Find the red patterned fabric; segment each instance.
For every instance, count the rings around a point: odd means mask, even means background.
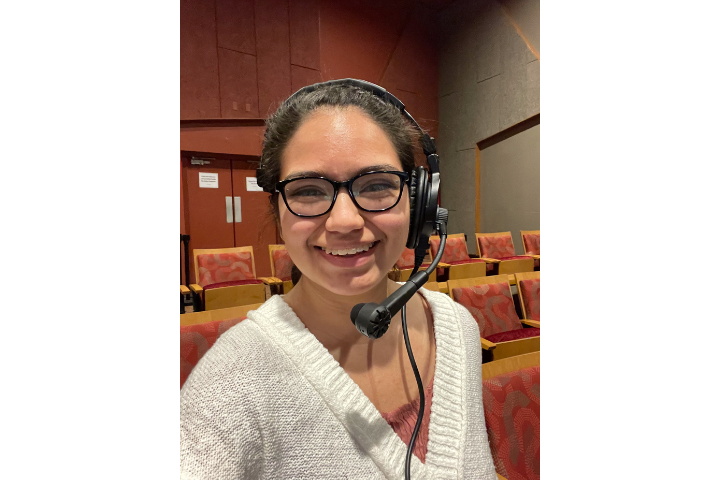
[[[528,259],[533,257],[527,256],[519,256],[513,255],[515,256],[505,257],[488,257],[491,258],[496,258],[494,259],[505,261],[509,260],[524,259]]]
[[[202,254],[197,256],[198,270],[198,283],[202,286],[222,282],[251,279],[255,278],[252,266],[252,254],[249,252],[234,252],[232,253],[210,254]]]
[[[291,274],[293,263],[286,249],[278,249],[272,251],[272,255],[275,269],[275,277],[279,278],[284,281],[288,281],[291,280]]]
[[[540,367],[536,366],[501,375],[482,381],[483,387],[482,397],[489,443],[497,473],[511,480],[540,480]]]
[[[180,384],[181,388],[194,367],[202,357],[222,334],[231,327],[245,319],[247,317],[239,317],[237,318],[180,327]]]
[[[540,329],[532,327],[530,328],[520,328],[522,329],[498,333],[483,338],[493,343],[497,343],[510,341],[515,340],[528,338],[535,337],[540,335]]]
[[[519,288],[520,288],[525,309],[528,319],[536,320],[540,321],[540,279],[532,279],[528,280],[523,280],[519,282]]]
[[[444,263],[450,263],[458,261],[466,261],[470,259],[465,241],[463,237],[455,237],[446,239],[445,247],[441,261]],[[430,241],[430,246],[433,258],[435,258],[439,250],[440,238],[432,238]]]
[[[531,255],[540,255],[540,234],[527,234],[523,236],[524,245],[525,245],[526,254]]]
[[[400,269],[406,269],[410,268],[410,269],[414,268],[414,249],[405,248],[400,258],[396,263],[397,267]]]
[[[388,413],[381,413],[382,416],[406,445],[408,445],[417,420],[420,401],[419,396],[417,399],[400,407]],[[429,423],[433,392],[433,385],[434,379],[432,379],[424,390],[425,396],[425,405],[422,422],[416,440],[413,452],[422,463],[425,463],[425,459],[427,452],[427,447],[429,432]]]
[[[507,283],[490,284],[459,288],[453,288],[452,293],[455,301],[466,307],[478,323],[482,339],[494,334],[523,328],[515,309],[510,289]]]
[[[203,289],[207,291],[208,290],[225,287],[243,285],[247,285],[260,284],[264,283],[260,280],[254,279],[249,279],[247,280],[242,280],[222,282],[215,283],[204,286]]]
[[[512,237],[509,235],[505,235],[501,236],[491,236],[479,237],[479,241],[482,254],[483,257],[493,258],[496,259],[514,257],[515,253],[514,247],[512,241]]]

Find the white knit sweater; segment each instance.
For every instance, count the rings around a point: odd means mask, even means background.
[[[407,448],[374,406],[323,345],[310,333],[281,296],[274,296],[244,321],[227,331],[197,364],[181,391],[181,479],[402,479]],[[426,462],[422,464],[414,455],[411,470],[412,479],[496,479],[485,426],[481,394],[481,353],[478,326],[467,310],[443,294],[421,289],[432,310],[436,342],[436,363]]]

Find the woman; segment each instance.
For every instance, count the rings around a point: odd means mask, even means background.
[[[419,393],[404,345],[400,318],[394,318],[386,334],[375,341],[361,335],[350,321],[350,311],[357,303],[380,302],[400,286],[386,277],[405,247],[410,223],[410,207],[406,178],[414,166],[414,150],[418,134],[395,107],[359,87],[334,85],[297,95],[284,103],[267,122],[262,161],[266,177],[278,192],[271,196],[271,206],[290,257],[303,276],[286,296],[274,296],[244,321],[224,334],[194,369],[181,391],[181,478],[267,479],[328,478],[372,479],[403,478],[405,452],[417,415]],[[487,439],[481,400],[480,352],[478,326],[468,312],[445,295],[423,289],[407,303],[407,320],[410,342],[425,388],[426,408],[411,467],[412,479],[467,478],[496,479]]]

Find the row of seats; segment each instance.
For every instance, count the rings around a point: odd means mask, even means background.
[[[197,283],[186,286],[181,285],[181,312],[209,310],[262,302],[272,294],[288,292],[294,285],[291,279],[293,263],[283,245],[268,245],[272,277],[256,277],[253,246],[221,249],[197,249],[193,251],[193,257]],[[468,252],[464,234],[452,234],[448,236],[444,253],[436,270],[430,276],[430,282],[441,281],[440,291],[447,292],[444,281],[539,270],[539,231],[521,231],[525,255],[516,257],[510,232],[486,233],[475,233],[479,256],[471,257]],[[414,267],[414,250],[406,249],[396,264],[398,272],[391,272],[389,276],[395,280],[406,281]],[[430,248],[425,262],[421,268],[425,269],[438,253],[440,241],[439,237],[435,236],[430,238]]]

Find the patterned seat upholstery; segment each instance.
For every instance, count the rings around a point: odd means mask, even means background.
[[[180,326],[180,387],[184,384],[193,368],[204,355],[223,333],[246,318],[245,316],[231,319],[205,323],[196,325]]]
[[[485,263],[483,260],[470,257],[468,252],[466,243],[463,236],[462,235],[454,237],[448,236],[443,254],[440,262],[451,265],[455,265],[471,263]],[[433,258],[436,257],[439,250],[440,243],[440,239],[437,235],[430,238],[430,247]],[[492,264],[487,264],[486,269],[489,270],[492,268]]]
[[[541,329],[533,328],[524,328],[516,312],[509,285],[503,282],[466,287],[452,288],[452,298],[465,307],[477,321],[480,331],[480,336],[494,343],[538,336]]]
[[[274,267],[274,276],[284,281],[290,281],[293,263],[286,249],[282,248],[272,250],[272,260]]]
[[[197,254],[196,258],[198,274],[197,283],[202,286],[224,282],[253,279],[255,279],[252,252],[246,251],[242,252],[235,252],[211,254]]]
[[[489,443],[496,471],[509,480],[540,480],[540,366],[533,366],[482,380],[482,396]]]
[[[539,231],[521,231],[521,235],[523,243],[525,250],[525,254],[530,255],[540,255],[540,236]],[[540,265],[540,259],[536,258],[534,261],[534,267],[537,269]]]
[[[518,281],[518,287],[521,291],[521,295],[525,312],[526,312],[527,319],[540,321],[540,279],[528,279]]]

